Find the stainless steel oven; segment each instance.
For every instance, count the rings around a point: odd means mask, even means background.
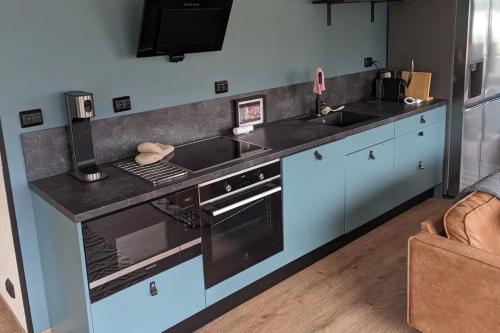
[[[281,189],[280,160],[260,165],[243,171],[199,186],[203,256],[204,260],[205,287],[209,288],[230,277],[282,251],[283,247],[282,198]]]
[[[82,229],[91,302],[95,302],[99,300],[201,254],[201,239],[199,209],[198,188],[197,187],[176,193],[142,204],[84,223]],[[152,286],[152,295],[156,292]]]

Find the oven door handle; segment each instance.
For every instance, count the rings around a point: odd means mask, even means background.
[[[227,206],[216,210],[211,212],[212,216],[214,216],[215,217],[230,211],[245,205],[276,193],[282,191],[282,186],[278,186],[274,188],[258,194]]]

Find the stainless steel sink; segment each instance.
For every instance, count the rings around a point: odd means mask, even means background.
[[[350,126],[371,120],[377,118],[377,116],[375,116],[345,111],[338,111],[322,117],[305,119],[310,122],[338,127],[346,127]]]

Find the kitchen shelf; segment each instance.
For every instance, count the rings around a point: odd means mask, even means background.
[[[326,4],[327,6],[327,24],[329,27],[332,23],[332,18],[331,14],[332,10],[332,5],[342,4],[363,3],[370,3],[371,5],[371,22],[375,22],[375,3],[384,3],[400,1],[405,1],[403,0],[348,0],[315,0],[311,3],[316,4]]]

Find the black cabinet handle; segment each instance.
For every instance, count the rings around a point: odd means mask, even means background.
[[[320,161],[324,160],[323,159],[323,156],[317,151],[315,151],[314,154],[315,158]]]
[[[417,134],[422,137],[424,136],[424,131],[422,131]]]
[[[421,121],[420,119],[421,124],[426,124],[426,120],[424,116],[421,116]]]
[[[157,286],[156,288],[156,284],[153,280],[153,282],[150,282],[150,292],[151,296],[156,296],[158,293]]]
[[[419,168],[420,170],[424,170],[425,169],[424,164],[421,160],[419,163]]]
[[[372,160],[376,160],[376,158],[373,150],[372,149],[369,153],[369,159]]]

